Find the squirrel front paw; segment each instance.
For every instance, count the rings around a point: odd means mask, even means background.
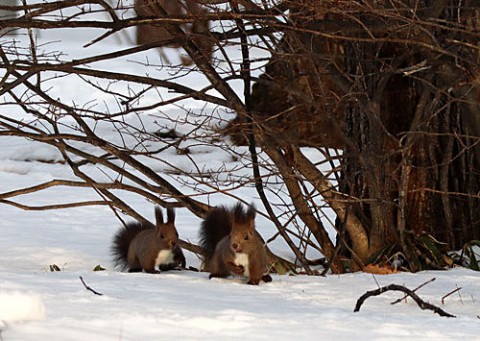
[[[272,277],[268,274],[262,276],[262,280],[267,283],[272,281]]]
[[[243,275],[245,272],[245,270],[243,266],[242,265],[238,265],[233,268],[233,273],[237,275]]]
[[[247,284],[252,285],[259,285],[260,281],[260,279],[250,279],[247,283]]]
[[[228,265],[230,272],[236,275],[242,275],[245,273],[245,269],[243,265],[237,265],[233,263],[228,263]]]

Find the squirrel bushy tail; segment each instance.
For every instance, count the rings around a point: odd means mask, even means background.
[[[215,252],[216,246],[222,239],[230,234],[232,227],[232,219],[230,210],[223,206],[219,206],[211,210],[204,219],[201,224],[200,233],[199,244],[205,251],[205,256],[204,260],[207,265],[210,262]]]
[[[114,266],[117,270],[121,271],[125,271],[129,269],[129,266],[127,261],[129,248],[132,241],[139,233],[152,227],[147,225],[136,222],[132,222],[126,224],[124,228],[118,230],[118,232],[114,235],[113,242],[111,246],[111,252],[113,259]]]

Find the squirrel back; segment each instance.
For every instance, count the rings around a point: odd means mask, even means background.
[[[158,272],[157,267],[163,271],[172,269],[178,266],[185,267],[185,259],[182,250],[178,244],[178,233],[174,224],[175,216],[174,210],[170,208],[167,209],[167,221],[163,222],[163,215],[159,207],[155,207],[156,226],[152,227],[138,222],[128,224],[117,232],[114,237],[111,249],[115,267],[120,270],[127,270],[131,272],[145,271],[151,273]]]
[[[206,217],[201,226],[200,233],[200,244],[205,250],[206,255],[204,261],[205,270],[210,272],[210,278],[215,277],[226,277],[230,275],[240,275],[248,278],[248,284],[259,284],[260,280],[267,282],[272,281],[268,271],[267,258],[263,243],[255,230],[255,226],[254,222],[256,213],[255,207],[251,204],[246,211],[241,204],[238,203],[230,210],[224,207],[219,207],[212,210]]]

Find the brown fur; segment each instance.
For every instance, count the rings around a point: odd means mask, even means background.
[[[159,207],[155,207],[156,224],[155,228],[138,223],[132,223],[128,224],[115,235],[112,247],[112,251],[116,267],[122,270],[128,269],[129,272],[138,272],[143,270],[149,273],[154,273],[158,272],[155,265],[159,252],[164,250],[166,254],[172,253],[170,259],[163,259],[159,264],[159,269],[163,271],[172,269],[178,266],[185,267],[185,259],[182,250],[178,244],[178,234],[174,223],[175,215],[173,209],[167,209],[167,222],[164,222],[162,213]]]
[[[169,15],[175,16],[190,15],[194,18],[208,12],[208,9],[195,1],[189,0],[184,1],[178,0],[136,0],[134,4],[134,8],[137,14],[138,18],[147,19],[152,19],[162,17],[164,11]],[[179,25],[186,34],[196,44],[200,51],[208,61],[212,60],[214,41],[210,36],[210,29],[209,21],[196,18],[191,24],[181,24]],[[154,25],[141,25],[137,26],[137,43],[141,45],[155,43],[160,47],[172,42],[175,38],[165,25],[159,24]],[[187,56],[181,56],[182,63],[185,65],[192,65],[192,60]],[[177,43],[169,46],[176,47],[180,47],[182,44]]]
[[[222,207],[215,208],[208,214],[202,224],[200,234],[200,245],[206,250],[206,256],[204,261],[205,270],[210,272],[210,278],[215,277],[226,277],[230,275],[238,275],[248,277],[248,284],[258,285],[261,280],[268,282],[272,280],[268,272],[268,267],[265,249],[262,241],[255,231],[254,221],[256,212],[254,206],[250,205],[246,212],[239,202],[232,210]],[[248,265],[239,263],[238,256],[248,259]]]

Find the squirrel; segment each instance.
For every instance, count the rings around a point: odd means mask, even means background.
[[[132,222],[127,224],[114,235],[111,251],[114,259],[114,264],[116,268],[123,271],[127,269],[130,272],[140,272],[143,270],[148,273],[158,273],[157,266],[160,271],[172,270],[180,265],[184,269],[186,262],[183,252],[178,243],[178,233],[174,224],[175,218],[175,211],[171,208],[167,208],[167,222],[164,222],[162,212],[159,207],[155,207],[156,226],[154,227],[137,222]]]
[[[241,203],[237,203],[232,209],[228,209],[222,206],[215,208],[209,212],[201,224],[200,233],[200,246],[204,248],[205,252],[204,263],[204,270],[210,273],[209,278],[218,277],[224,278],[230,275],[238,275],[248,278],[247,284],[258,285],[261,280],[268,282],[273,281],[268,272],[267,257],[263,242],[260,237],[256,234],[254,221],[256,213],[255,208],[253,204],[249,205],[247,210],[245,211]]]

